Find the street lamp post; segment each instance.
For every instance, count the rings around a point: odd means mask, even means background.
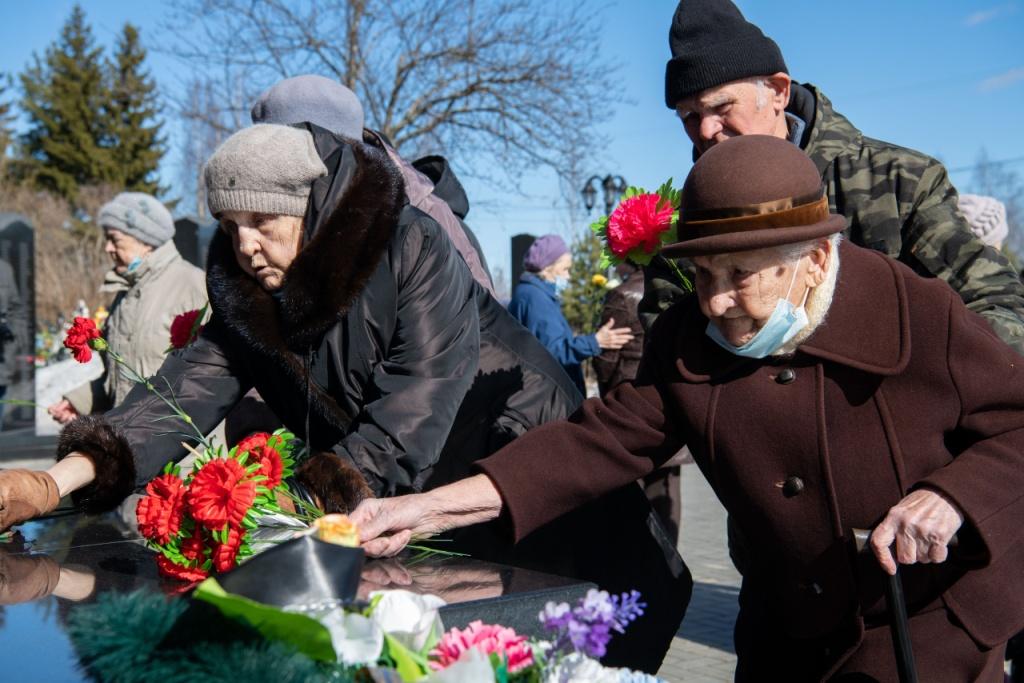
[[[610,214],[619,198],[628,186],[626,182],[621,176],[608,174],[603,179],[596,175],[589,177],[581,191],[585,207],[589,211],[593,209],[596,203],[597,195],[596,185],[600,185],[603,190],[603,197],[605,205],[605,215]]]

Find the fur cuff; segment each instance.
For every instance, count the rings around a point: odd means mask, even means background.
[[[317,452],[312,455],[297,468],[295,477],[316,499],[321,510],[326,513],[350,513],[363,499],[373,497],[373,493],[363,475],[353,466],[334,453],[328,452]]]
[[[100,417],[83,416],[69,423],[60,434],[57,450],[57,462],[76,451],[88,456],[94,464],[96,476],[93,482],[71,494],[73,502],[85,512],[93,514],[112,510],[134,490],[136,475],[133,456],[127,441],[108,423]]]

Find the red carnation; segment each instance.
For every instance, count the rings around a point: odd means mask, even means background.
[[[204,309],[197,309],[182,313],[175,317],[170,326],[170,343],[172,349],[182,349],[189,345],[197,339],[203,327],[199,322],[205,310],[205,306]]]
[[[218,572],[225,572],[231,569],[235,566],[238,553],[242,543],[243,537],[243,533],[234,527],[228,530],[227,542],[222,544],[219,543],[214,546],[212,556],[214,569]]]
[[[72,351],[75,360],[81,363],[88,363],[92,357],[92,350],[91,341],[97,339],[102,339],[100,332],[93,320],[83,317],[75,317],[71,326],[68,330],[63,343],[65,347]],[[96,348],[102,348],[98,344]]]
[[[201,527],[196,526],[191,536],[182,541],[180,545],[180,552],[188,560],[195,561],[203,559],[206,554],[207,548],[201,532]]]
[[[138,502],[136,513],[140,533],[147,538],[161,544],[166,544],[179,532],[183,516],[185,488],[181,479],[173,474],[164,474],[150,481],[146,488],[147,495]]]
[[[267,477],[261,484],[272,490],[281,483],[284,466],[279,452],[267,443],[273,438],[271,434],[264,432],[259,432],[251,435],[238,443],[236,453],[240,454],[246,452],[250,455],[249,462],[256,462],[260,463],[260,470],[256,473]]]
[[[190,567],[179,565],[175,563],[162,554],[157,554],[156,559],[159,572],[164,576],[175,579],[190,582],[196,582],[207,578],[208,572],[200,567]]]
[[[207,463],[195,474],[185,498],[190,512],[195,521],[212,530],[218,530],[229,524],[234,527],[239,526],[253,503],[256,494],[255,489],[256,485],[243,465],[233,459],[215,459]]]
[[[671,228],[673,208],[670,202],[664,200],[659,194],[649,193],[632,196],[622,202],[608,218],[607,239],[609,248],[616,257],[624,260],[633,249],[641,248],[647,254],[653,254],[660,246],[662,233]]]

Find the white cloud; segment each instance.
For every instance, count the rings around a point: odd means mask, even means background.
[[[991,7],[971,14],[965,18],[964,25],[968,27],[974,27],[988,22],[1002,15],[1013,13],[1017,7],[1016,2],[1009,2],[1004,4]]]
[[[1017,82],[1024,80],[1024,67],[1018,67],[1009,70],[1001,74],[985,79],[979,83],[978,90],[985,92],[989,92],[1005,88]]]

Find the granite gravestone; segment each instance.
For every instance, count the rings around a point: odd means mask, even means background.
[[[4,400],[34,401],[34,343],[35,321],[34,260],[34,230],[28,219],[18,214],[0,213],[0,385]],[[30,405],[0,404],[1,414],[0,429],[12,429],[30,427],[34,422],[34,414]]]

